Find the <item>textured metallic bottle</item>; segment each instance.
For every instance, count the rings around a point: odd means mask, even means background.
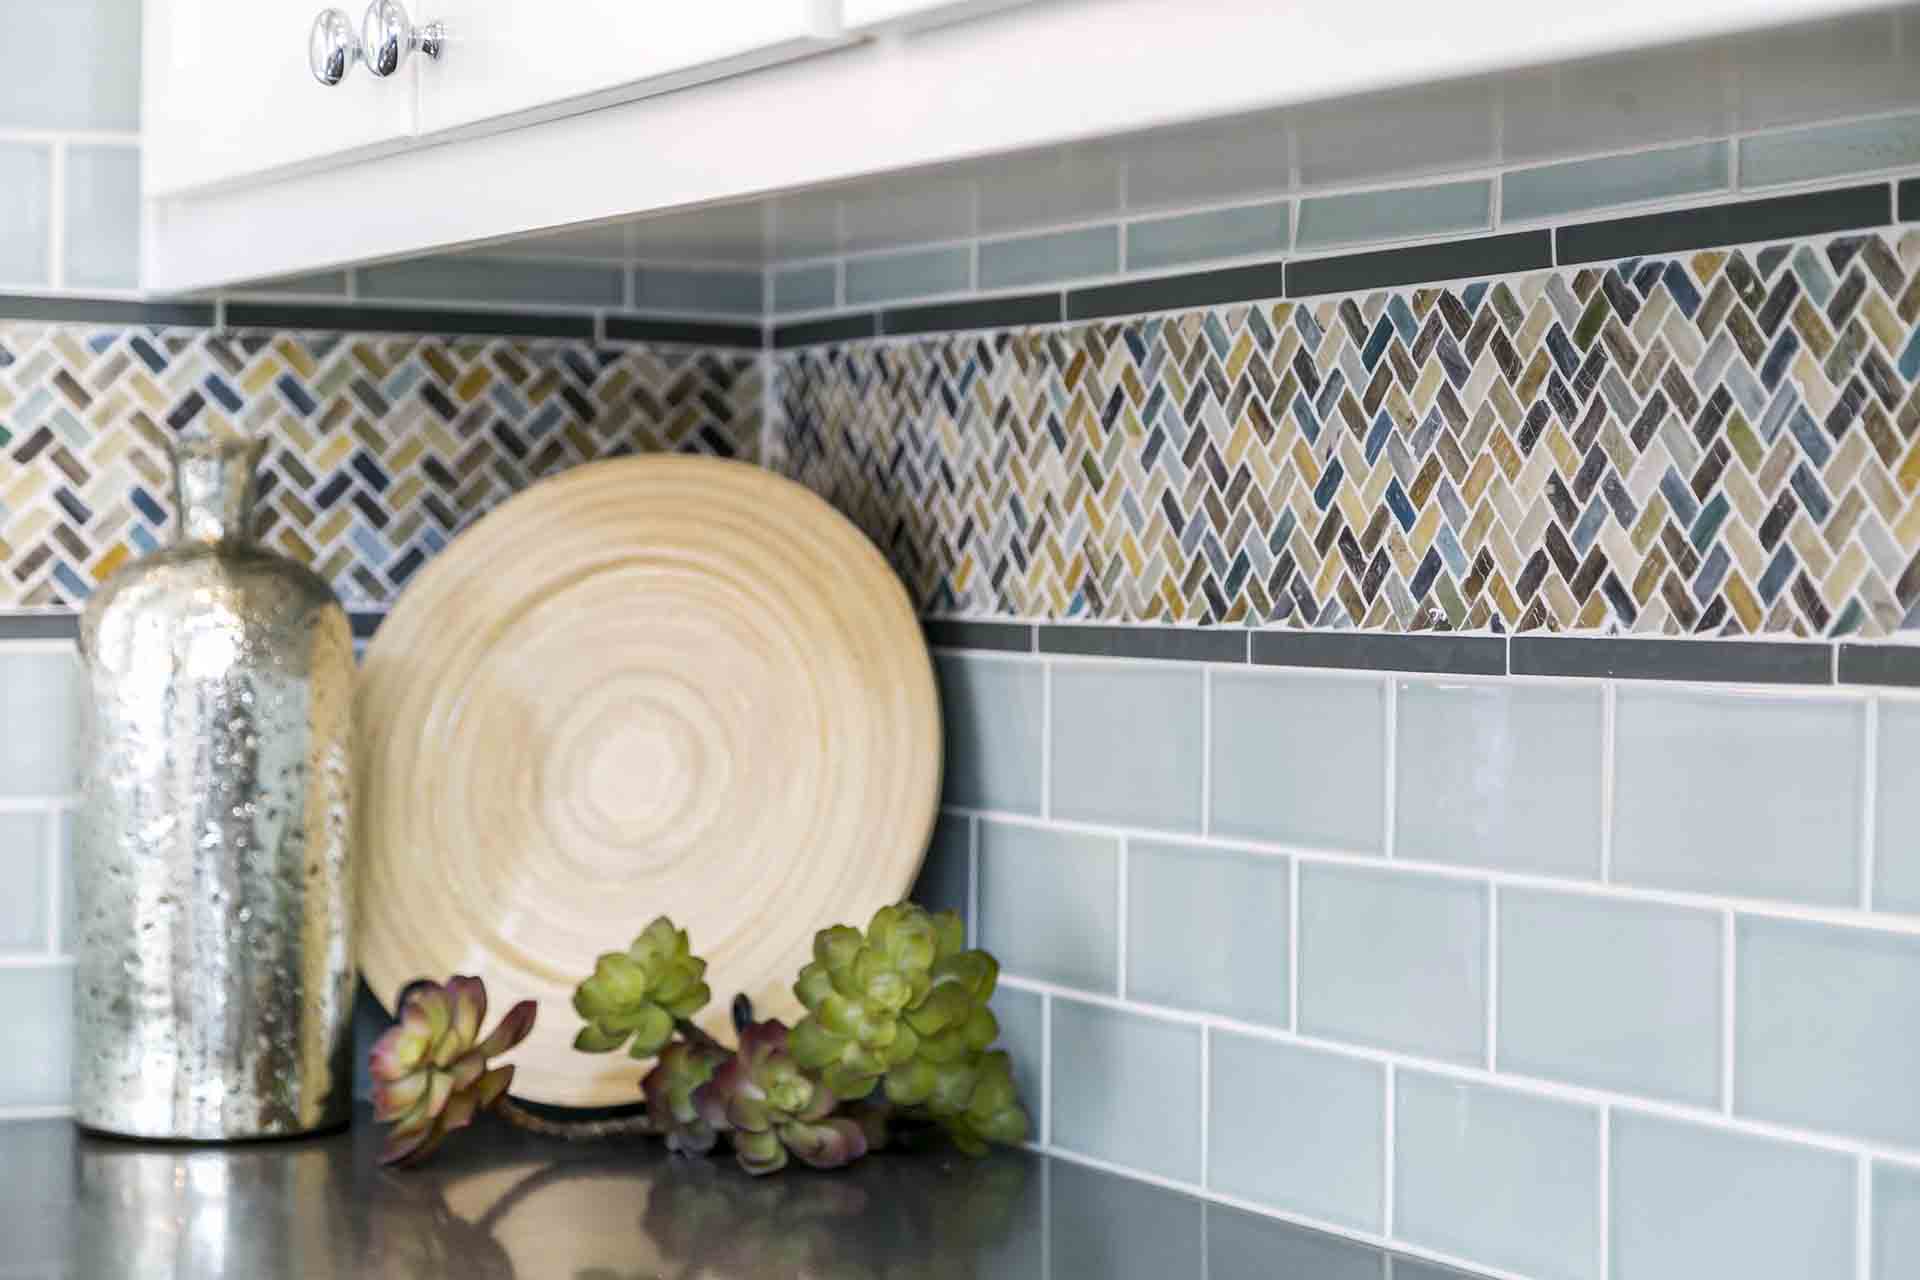
[[[253,543],[248,535],[261,442],[206,439],[181,440],[175,458],[179,529],[173,544],[121,570],[90,599],[80,626],[92,700],[84,802],[76,840],[75,1114],[80,1125],[120,1134],[168,1139],[231,1139],[291,1135],[345,1124],[350,1108],[351,914],[350,823],[352,644],[346,613],[318,575]]]

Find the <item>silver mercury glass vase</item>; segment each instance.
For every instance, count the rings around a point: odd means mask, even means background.
[[[191,437],[174,448],[178,529],[172,544],[123,568],[90,599],[81,621],[80,645],[91,691],[85,790],[76,841],[75,1117],[91,1129],[146,1138],[224,1140],[301,1134],[347,1123],[351,1097],[351,700],[354,666],[348,617],[321,577],[250,540],[256,469],[265,442]]]

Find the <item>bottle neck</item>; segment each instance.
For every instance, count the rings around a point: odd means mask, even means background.
[[[256,490],[256,467],[264,448],[264,440],[199,439],[179,442],[175,449],[175,496],[179,519],[175,543],[229,543],[247,540],[250,533]]]

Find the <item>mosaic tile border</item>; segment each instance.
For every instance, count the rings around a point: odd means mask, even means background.
[[[1460,630],[1878,638],[1920,625],[1920,229],[1897,229],[1535,272],[1492,281],[1233,307],[1063,328],[802,348],[777,356],[773,462],[837,503],[887,552],[927,612],[953,615],[1411,631]],[[1739,212],[1764,224],[1832,212],[1786,196]],[[1888,212],[1891,186],[1869,188]]]
[[[267,542],[322,573],[351,609],[388,605],[420,565],[469,522],[532,482],[586,461],[640,452],[690,452],[758,459],[766,365],[759,353],[496,338],[104,327],[0,321],[0,453],[8,463],[0,498],[0,608],[74,607],[125,560],[159,545],[172,523],[168,438],[194,424],[268,434],[276,441],[262,467],[261,534]]]

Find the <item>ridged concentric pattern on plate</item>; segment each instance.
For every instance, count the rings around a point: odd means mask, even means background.
[[[599,952],[623,947],[654,914],[669,912],[711,962],[709,1027],[721,1028],[733,993],[744,990],[764,1015],[794,1016],[789,985],[820,926],[864,918],[909,890],[931,828],[940,771],[938,709],[929,661],[908,598],[879,555],[852,525],[800,486],[749,465],[700,458],[658,457],[599,462],[538,485],[480,521],[421,572],[368,649],[360,692],[362,970],[383,1001],[416,975],[483,974],[498,1007],[531,996],[542,1006],[534,1037],[516,1053],[515,1095],[562,1105],[631,1103],[642,1068],[624,1055],[581,1055],[569,1047],[579,1024],[568,998]]]

